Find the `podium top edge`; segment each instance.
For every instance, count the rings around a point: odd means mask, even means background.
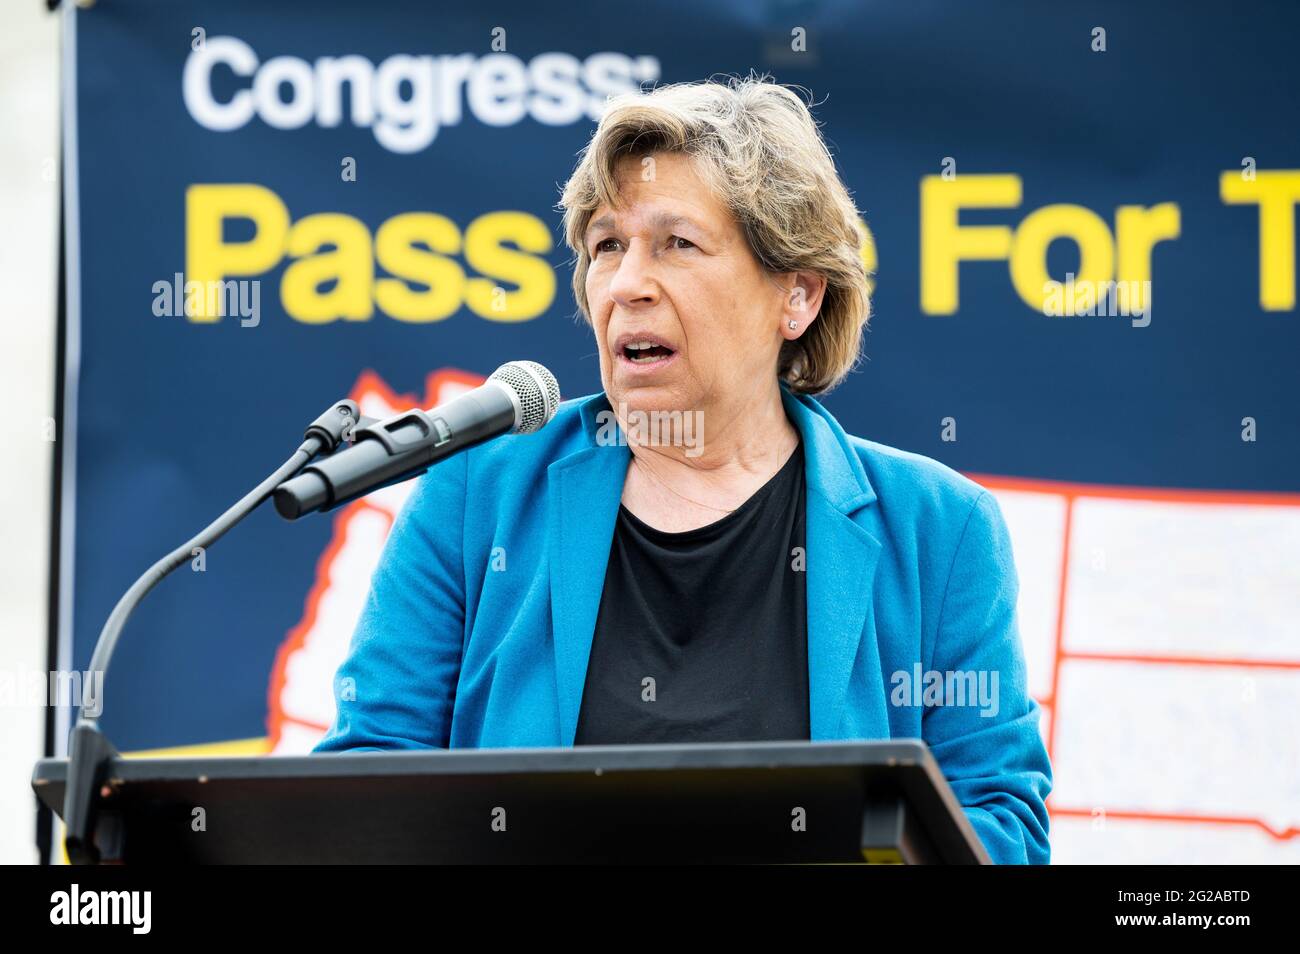
[[[170,780],[203,777],[210,779],[356,776],[484,773],[637,771],[688,768],[790,768],[832,766],[916,766],[937,777],[942,777],[926,743],[918,739],[841,741],[643,744],[541,748],[441,749],[330,752],[288,756],[123,757],[112,760],[109,776],[123,781]],[[36,763],[32,778],[33,788],[66,781],[67,758],[43,758]]]

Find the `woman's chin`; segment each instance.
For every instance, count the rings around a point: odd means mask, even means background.
[[[620,379],[616,373],[612,386],[606,389],[606,394],[611,404],[616,408],[621,405],[626,411],[648,413],[667,411],[681,411],[689,409],[693,406],[680,386],[669,382],[655,383],[638,381],[628,382]]]
[[[681,410],[687,395],[683,386],[682,361],[677,354],[668,359],[641,366],[622,358],[616,360],[609,384],[605,390],[612,404],[621,402],[632,409],[645,411],[662,410]]]

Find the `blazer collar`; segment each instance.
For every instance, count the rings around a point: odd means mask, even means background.
[[[795,394],[782,382],[782,400],[788,416],[801,434],[805,453],[808,640],[811,737],[814,741],[854,737],[888,737],[883,689],[853,720],[845,720],[849,684],[870,610],[872,582],[881,547],[879,541],[852,516],[878,499],[858,456],[838,422],[814,397]],[[548,549],[561,745],[573,745],[611,543],[630,454],[626,444],[598,440],[598,435],[611,433],[612,407],[603,391],[579,400],[585,445],[548,467]],[[868,682],[883,687],[875,638],[863,657]]]

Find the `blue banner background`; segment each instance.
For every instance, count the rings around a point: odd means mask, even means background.
[[[1252,155],[1262,169],[1300,169],[1296,116],[1298,7],[1281,4],[1095,4],[1087,11],[1035,3],[666,3],[635,7],[495,3],[490,15],[413,3],[288,5],[107,0],[77,14],[75,61],[81,312],[75,436],[74,668],[86,667],[97,632],[119,595],[146,566],[211,520],[292,452],[305,425],[371,368],[398,391],[419,392],[429,371],[450,366],[486,375],[503,361],[527,356],[551,367],[569,398],[600,389],[594,341],[576,315],[554,202],[593,123],[484,125],[469,112],[418,153],[388,152],[366,127],[273,129],[256,119],[231,133],[203,129],[186,111],[180,85],[194,27],[244,40],[262,57],[360,54],[377,63],[394,54],[488,53],[492,26],[506,27],[509,52],[525,61],[556,50],[584,59],[603,50],[657,58],[661,83],[760,69],[810,89],[842,173],[874,235],[880,261],[866,363],[826,402],[850,432],[939,458],[962,471],[1123,485],[1284,491],[1300,489],[1295,359],[1300,333],[1295,311],[1267,312],[1260,307],[1258,208],[1223,204],[1218,179]],[[523,210],[552,230],[556,296],[543,316],[508,325],[461,310],[440,323],[412,324],[386,317],[308,325],[283,313],[277,291],[287,260],[264,274],[259,327],[154,316],[152,284],[185,269],[185,190],[198,183],[257,183],[277,193],[295,221],[315,212],[345,212],[374,230],[395,214],[423,210],[445,215],[462,228],[487,211]],[[107,683],[106,732],[124,751],[263,735],[267,680],[278,645],[298,619],[332,526],[327,519],[285,524],[268,507],[212,549],[204,573],[178,573],[150,596],[130,623]],[[958,173],[1017,174],[1025,186],[1019,208],[963,213],[962,224],[1018,224],[1030,211],[1055,202],[1085,205],[1113,225],[1117,205],[1178,203],[1182,237],[1155,246],[1153,323],[1139,330],[1120,318],[1047,319],[1016,297],[1003,261],[962,264],[958,313],[928,316],[920,311],[920,179],[940,173],[943,157],[955,157]],[[1056,278],[1078,267],[1074,245],[1054,242],[1047,263]],[[808,53],[789,53],[791,25],[807,27]],[[1242,417],[1258,420],[1259,441],[1240,441]],[[357,182],[340,180],[341,157],[357,158]],[[942,442],[940,420],[957,418],[959,441]],[[1107,52],[1091,51],[1090,30],[1107,28]]]

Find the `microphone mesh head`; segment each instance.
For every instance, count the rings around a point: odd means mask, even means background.
[[[516,396],[519,412],[514,432],[526,434],[535,432],[552,419],[560,402],[560,392],[558,382],[548,369],[534,361],[513,361],[499,367],[488,379],[503,384]]]

